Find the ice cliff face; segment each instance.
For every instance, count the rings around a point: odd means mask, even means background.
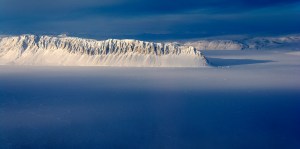
[[[118,40],[112,39],[101,41],[71,37],[59,36],[46,36],[24,35],[16,36],[0,37],[0,64],[36,65],[56,65],[79,66],[129,66],[136,67],[134,66],[147,67],[201,67],[207,65],[207,61],[203,55],[193,47],[170,43],[157,43],[134,40]]]

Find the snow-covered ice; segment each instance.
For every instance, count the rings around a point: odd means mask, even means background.
[[[0,66],[0,148],[132,148],[197,148],[201,147],[206,148],[267,148],[280,149],[284,148],[299,149],[300,127],[299,115],[300,111],[300,64],[299,55],[290,53],[295,51],[205,51],[203,52],[214,67],[194,68],[132,68],[110,67],[30,66],[8,65]]]

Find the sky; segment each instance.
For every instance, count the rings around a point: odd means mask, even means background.
[[[113,38],[131,38],[151,40],[161,40],[184,39],[232,35],[251,35],[256,36],[277,35],[296,34],[300,33],[300,0],[200,0],[0,0],[0,34],[48,34],[53,35],[66,33],[68,35],[100,39]]]

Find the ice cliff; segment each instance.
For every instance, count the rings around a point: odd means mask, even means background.
[[[118,66],[141,67],[202,67],[207,65],[207,61],[203,55],[192,46],[181,45],[173,43],[161,43],[147,42],[136,40],[120,40],[112,39],[100,41],[96,40],[62,36],[47,36],[25,35],[18,36],[0,36],[0,64],[5,65],[9,64],[24,65],[41,65],[76,66]]]

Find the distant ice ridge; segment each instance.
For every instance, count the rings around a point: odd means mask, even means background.
[[[198,50],[239,50],[246,49],[246,45],[237,41],[229,40],[199,40],[197,41],[192,41],[184,43],[183,45],[189,46],[193,46],[194,47]]]
[[[198,50],[272,50],[276,49],[295,50],[300,50],[300,35],[288,35],[290,36],[269,37],[262,37],[248,38],[244,38],[232,40],[223,40],[208,39],[184,42],[181,44],[188,46],[192,46],[196,48]]]
[[[120,40],[112,39],[101,41],[73,37],[59,36],[46,36],[24,35],[18,36],[10,36],[0,37],[0,64],[5,65],[9,64],[24,65],[45,65],[68,66],[118,66],[141,67],[202,67],[207,66],[207,60],[202,54],[193,47],[171,43],[161,43],[147,42],[136,40]]]

